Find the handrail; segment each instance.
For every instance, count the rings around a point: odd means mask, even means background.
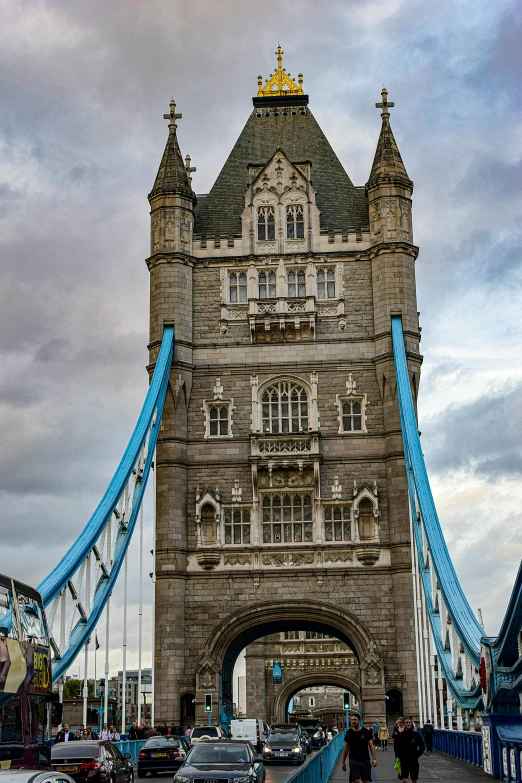
[[[481,732],[467,731],[461,731],[442,729],[436,729],[434,733],[433,749],[445,755],[462,760],[479,767],[483,767],[483,751],[482,736]]]
[[[335,766],[343,747],[344,741],[344,732],[340,732],[325,746],[317,753],[312,756],[301,766],[282,781],[282,783],[327,783]]]

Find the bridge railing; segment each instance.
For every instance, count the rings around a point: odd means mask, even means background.
[[[435,732],[433,746],[434,750],[449,756],[469,763],[479,767],[483,767],[483,755],[482,736],[481,732],[438,729]]]
[[[114,743],[118,748],[122,754],[127,753],[131,753],[131,760],[133,764],[137,763],[139,753],[142,748],[144,744],[145,740],[135,740],[131,741],[122,741]]]
[[[283,783],[327,783],[330,777],[344,745],[344,732],[340,732],[324,747],[317,753],[312,756],[300,767],[293,773],[284,779]]]

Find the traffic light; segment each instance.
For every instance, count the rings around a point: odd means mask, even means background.
[[[345,710],[349,710],[350,708],[350,693],[346,691],[343,695],[343,709]]]
[[[212,694],[205,694],[205,711],[210,713],[212,710]]]

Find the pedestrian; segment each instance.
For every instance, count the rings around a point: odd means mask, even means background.
[[[342,757],[342,770],[346,772],[346,758],[349,757],[350,783],[368,783],[372,780],[371,773],[371,767],[377,765],[376,755],[371,731],[361,727],[359,714],[350,716],[350,727],[345,735],[345,742]],[[370,762],[370,753],[372,759]]]
[[[148,726],[150,727],[147,727],[144,733],[144,738],[147,739],[154,736],[157,736],[157,732],[152,726]]]
[[[397,719],[393,730],[392,737],[394,744],[395,759],[397,760],[397,755],[396,744],[397,738],[404,730],[404,717],[400,715]],[[397,778],[401,779],[401,775],[399,773]]]
[[[132,723],[128,735],[129,741],[134,741],[138,739],[138,728],[137,723]]]
[[[373,723],[372,731],[373,729],[373,741],[375,746],[378,747],[379,745],[379,730],[381,726],[381,722],[377,720]]]
[[[189,724],[186,729],[185,732],[185,736],[188,737],[191,735],[191,731],[192,731],[190,724]]]
[[[156,728],[157,733],[163,736],[165,736],[168,734],[168,730],[165,722],[163,721],[159,723],[159,724]]]
[[[111,725],[109,731],[110,735],[110,739],[112,742],[116,742],[120,741],[120,735],[114,725]]]
[[[140,740],[144,739],[145,727],[145,726],[142,722],[139,726],[139,728],[137,730],[137,738]]]
[[[403,783],[408,783],[408,779],[411,778],[412,783],[418,783],[419,771],[419,758],[423,753],[425,749],[425,744],[420,733],[413,728],[411,718],[405,718],[404,723],[404,731],[400,733],[395,741],[395,751],[400,763],[400,772]]]
[[[379,729],[378,737],[380,746],[382,751],[386,751],[388,750],[387,746],[388,742],[389,734],[387,725],[385,721],[383,721]]]
[[[56,734],[55,744],[62,742],[66,742],[75,740],[76,736],[74,732],[70,730],[69,724],[64,724],[62,730]]]
[[[85,735],[84,738],[89,741],[97,739],[96,738],[91,727],[87,727],[85,731]]]
[[[427,752],[431,753],[433,749],[434,728],[429,718],[424,725],[422,731],[426,747]]]
[[[100,736],[101,741],[105,741],[110,740],[110,732],[106,723],[104,723],[103,726]]]

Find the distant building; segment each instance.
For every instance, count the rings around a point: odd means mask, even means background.
[[[138,719],[138,705],[141,701],[141,720],[146,721],[151,720],[152,682],[152,668],[142,669],[141,682],[141,694],[138,693],[138,670],[127,670],[126,675],[125,702],[125,713],[129,723]],[[123,672],[121,669],[116,676],[109,679],[109,695],[116,700],[118,712],[121,716],[123,701]]]

